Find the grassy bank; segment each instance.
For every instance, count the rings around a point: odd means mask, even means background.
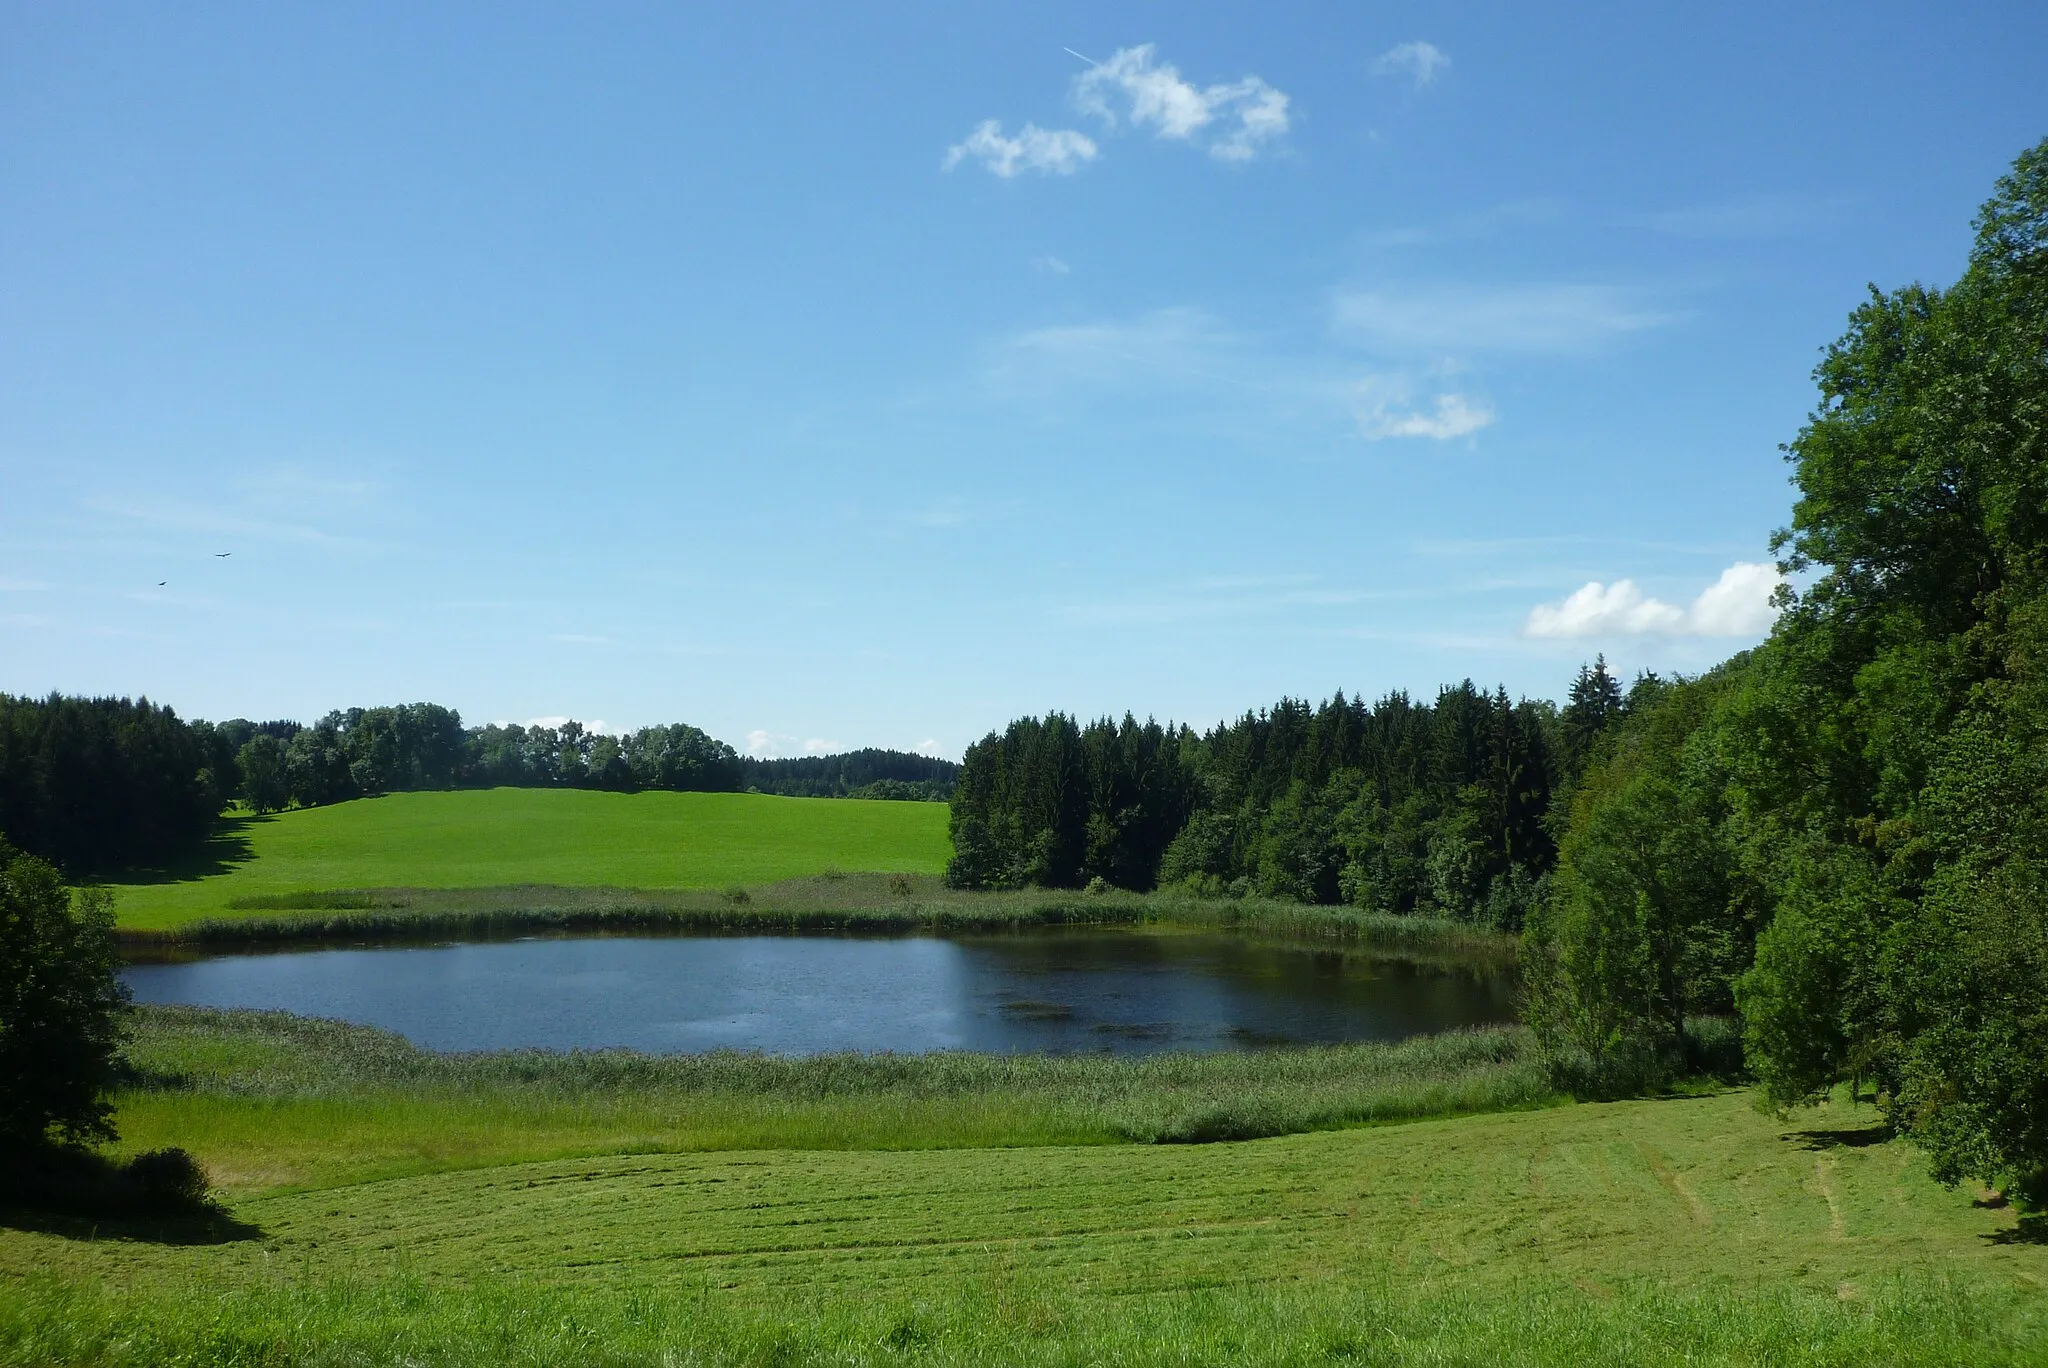
[[[1006,893],[965,893],[946,889],[934,875],[831,873],[760,886],[712,890],[537,886],[453,888],[364,888],[297,891],[235,898],[220,914],[165,928],[124,927],[120,934],[131,950],[251,946],[292,942],[396,940],[456,936],[479,938],[553,931],[589,933],[645,931],[820,933],[996,932],[1054,925],[1170,925],[1242,932],[1278,938],[1324,940],[1390,952],[1506,961],[1514,955],[1513,939],[1456,922],[1260,900],[1202,899],[1168,893],[1136,894],[1041,890]]]
[[[0,1218],[0,1363],[245,1364],[892,1363],[2036,1363],[2048,1349],[2048,1247],[2029,1242],[2010,1212],[1931,1184],[1913,1150],[1885,1138],[1870,1111],[1840,1105],[1778,1121],[1735,1094],[1439,1119],[1219,1145],[633,1153],[453,1167],[376,1179],[338,1169],[301,1187],[239,1192],[228,1223],[207,1232],[100,1230]],[[300,1083],[263,1082],[253,1062],[238,1073],[255,1109]],[[561,1079],[536,1084],[537,1095],[579,1095]]]
[[[652,792],[625,794],[578,790],[499,789],[481,791],[405,793],[227,822],[204,855],[184,868],[134,876],[114,887],[122,927],[165,930],[228,914],[233,905],[306,890],[416,887],[459,888],[536,884],[570,887],[717,888],[803,877],[833,868],[937,874],[950,856],[944,804],[784,798],[759,795]]]
[[[138,1078],[119,1095],[121,1133],[130,1151],[177,1144],[194,1152],[228,1191],[243,1194],[361,1181],[440,1169],[592,1155],[755,1149],[910,1149],[1218,1140],[1445,1114],[1541,1105],[1553,1099],[1521,1030],[1459,1032],[1395,1044],[1150,1058],[953,1054],[780,1058],[734,1053],[664,1056],[526,1051],[464,1055],[432,1054],[384,1031],[276,1014],[159,1007],[139,1010],[130,1056]]]

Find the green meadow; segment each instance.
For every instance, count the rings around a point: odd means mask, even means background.
[[[252,1014],[145,1012],[120,1117],[129,1147],[182,1138],[220,1178],[226,1213],[204,1227],[109,1227],[51,1218],[0,1220],[0,1361],[12,1364],[1363,1363],[2040,1363],[2048,1349],[2048,1245],[1997,1201],[1930,1182],[1918,1155],[1845,1100],[1787,1118],[1761,1113],[1741,1089],[1612,1104],[1567,1105],[1545,1095],[1515,1032],[1264,1056],[1159,1061],[576,1056],[427,1056],[378,1033]],[[1248,1086],[1287,1091],[1305,1126],[1319,1097],[1343,1126],[1211,1145],[1128,1143],[1186,1099],[1218,1105]],[[1453,1081],[1431,1098],[1415,1091],[1426,1076]],[[1475,1105],[1515,1110],[1429,1115]]]
[[[950,855],[946,805],[936,803],[787,798],[755,794],[506,789],[402,793],[231,821],[194,866],[115,884],[117,916],[124,929],[168,929],[204,919],[251,915],[234,904],[312,890],[386,888],[452,889],[512,885],[662,889],[709,889],[790,879],[832,870],[940,873]]]
[[[435,1054],[369,1028],[273,1014],[158,1007],[137,1010],[117,1107],[122,1152],[180,1145],[207,1167],[220,1202],[214,1217],[155,1223],[0,1212],[0,1365],[1155,1364],[2030,1364],[2048,1361],[2048,1231],[1981,1189],[1944,1190],[1866,1104],[1771,1116],[1745,1090],[1704,1083],[1660,1100],[1578,1105],[1557,1094],[1525,1029],[1460,1031],[1393,1044],[1156,1057],[635,1055],[623,1052]],[[228,940],[647,925],[906,931],[1097,921],[1339,940],[1420,959],[1501,959],[1513,942],[1467,926],[1287,903],[1045,891],[961,895],[937,884],[948,850],[942,805],[731,795],[502,790],[398,795],[232,823],[206,867],[117,889],[126,930]]]

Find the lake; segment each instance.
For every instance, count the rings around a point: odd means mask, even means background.
[[[379,1026],[435,1050],[626,1048],[663,1054],[727,1048],[793,1055],[841,1051],[1113,1052],[1210,1051],[1363,1040],[1381,1041],[1513,1019],[1514,982],[1507,972],[1206,933],[1094,928],[1051,928],[1013,934],[951,937],[697,936],[558,937],[411,947],[343,948],[223,955],[182,963],[133,965],[123,973],[138,1002],[273,1009]]]

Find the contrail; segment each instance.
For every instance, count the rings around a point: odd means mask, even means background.
[[[1080,53],[1069,47],[1063,47],[1063,50],[1085,62],[1092,66],[1099,66],[1100,63]]]

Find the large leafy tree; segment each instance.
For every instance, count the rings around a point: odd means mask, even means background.
[[[1920,1141],[1943,1179],[1973,1175],[2048,1201],[2048,796],[2048,142],[2023,154],[1982,211],[1968,268],[1952,287],[1873,291],[1816,369],[1821,405],[1787,449],[1799,497],[1779,544],[1785,570],[1811,576],[1761,649],[1708,677],[1629,704],[1619,741],[1602,741],[1573,797],[1553,898],[1530,931],[1538,1027],[1587,1050],[1674,1026],[1677,988],[1689,1007],[1735,989],[1750,1062],[1769,1101],[1796,1105],[1843,1081],[1873,1080],[1894,1124]],[[1686,872],[1705,850],[1720,864],[1703,883]]]
[[[1743,991],[1753,1061],[1772,1096],[1792,1101],[1866,1068],[1877,1076],[1894,1120],[1922,1141],[1943,1177],[1972,1174],[2048,1197],[2048,802],[2048,211],[2048,141],[2023,154],[1980,214],[1968,269],[1952,288],[1874,292],[1818,369],[1823,405],[1789,449],[1800,496],[1782,543],[1789,567],[1819,574],[1779,628],[1779,690],[1757,712],[1807,721],[1775,730],[1785,743],[1749,758],[1756,793],[1771,796],[1798,854],[1779,874],[1782,913],[1765,933]]]
[[[112,938],[111,901],[103,889],[67,890],[52,864],[20,853],[0,840],[0,1148],[19,1151],[57,1140],[74,1143],[113,1138],[112,1110],[105,1096],[114,1076],[126,992],[118,977],[119,962]]]

